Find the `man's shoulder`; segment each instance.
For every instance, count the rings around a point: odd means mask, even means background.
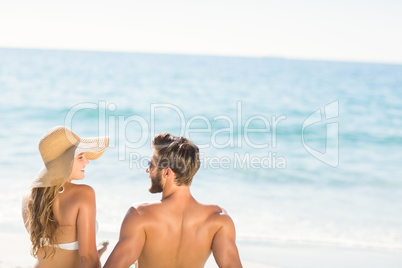
[[[213,204],[205,204],[199,203],[200,206],[205,210],[212,214],[220,215],[222,213],[226,213],[226,211],[224,209],[217,205]]]
[[[209,217],[207,218],[210,220],[216,221],[223,224],[227,221],[231,221],[231,219],[229,215],[225,209],[217,205],[209,204],[201,204],[205,210],[206,210]]]
[[[128,211],[128,214],[130,214],[138,216],[144,216],[152,212],[160,207],[161,203],[160,201],[157,201],[153,202],[148,202],[140,203],[136,203],[131,206]]]

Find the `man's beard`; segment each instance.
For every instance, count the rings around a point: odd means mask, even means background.
[[[153,179],[151,176],[151,187],[149,188],[149,192],[152,193],[159,193],[163,191],[163,187],[161,183],[162,178],[161,171],[162,170],[158,170],[158,171],[155,177]]]

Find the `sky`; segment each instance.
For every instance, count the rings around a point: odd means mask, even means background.
[[[94,0],[59,0],[0,0],[0,47],[117,51],[233,56],[269,57],[323,60],[377,62],[402,64],[402,1],[398,0],[320,0],[284,0],[280,1],[262,0],[205,0],[201,1],[187,0],[116,0],[112,1]]]

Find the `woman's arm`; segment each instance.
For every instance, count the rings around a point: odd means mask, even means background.
[[[77,220],[77,234],[79,246],[79,252],[81,263],[81,268],[100,268],[100,263],[96,245],[96,208],[95,193],[93,189],[89,186],[85,185],[81,185],[79,195],[79,206]]]

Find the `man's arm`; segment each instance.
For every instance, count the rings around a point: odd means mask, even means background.
[[[216,262],[220,268],[235,268],[242,267],[237,247],[235,243],[236,238],[235,227],[233,222],[229,215],[224,211],[218,216],[220,221],[222,225],[215,235],[212,244],[212,251]]]
[[[122,267],[126,268],[133,264],[139,257],[141,253],[145,243],[145,237],[146,239],[145,231],[143,227],[143,220],[138,210],[131,206],[124,219],[121,227],[119,240],[115,247],[104,266],[104,268],[118,268]]]

